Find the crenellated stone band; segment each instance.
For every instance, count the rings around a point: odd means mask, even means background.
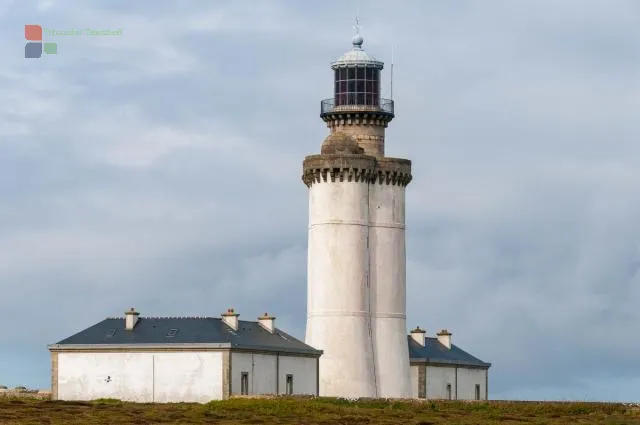
[[[368,125],[386,128],[388,124],[393,118],[393,116],[388,114],[376,111],[338,111],[327,114],[322,117],[329,128],[334,128],[342,126],[359,126]]]
[[[357,182],[373,184],[377,183],[391,185],[407,186],[412,179],[411,170],[411,161],[406,159],[381,157],[377,158],[372,156],[359,154],[321,154],[308,156],[304,159],[302,180],[309,188],[313,183],[332,182]]]

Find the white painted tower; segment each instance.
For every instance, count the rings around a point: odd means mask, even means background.
[[[320,359],[320,395],[352,397],[411,397],[410,370],[406,326],[405,188],[411,180],[411,161],[384,157],[385,129],[394,116],[393,101],[380,98],[380,72],[384,65],[362,50],[363,38],[356,33],[352,49],[331,65],[334,72],[334,97],[321,102],[321,117],[330,129],[330,134],[322,144],[320,154],[306,157],[303,164],[303,180],[309,189],[308,290],[308,308],[306,343],[324,352]]]

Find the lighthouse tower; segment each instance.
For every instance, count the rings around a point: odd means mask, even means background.
[[[351,397],[411,397],[410,372],[406,325],[405,188],[411,180],[411,161],[385,157],[385,129],[394,116],[394,101],[380,98],[380,74],[384,64],[363,51],[363,39],[357,32],[352,41],[353,48],[331,64],[334,75],[334,96],[321,102],[321,117],[331,131],[322,144],[320,154],[307,156],[303,163],[303,181],[309,189],[308,278],[308,312],[305,343],[324,351],[320,359],[320,395]]]

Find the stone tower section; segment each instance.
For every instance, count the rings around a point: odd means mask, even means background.
[[[309,189],[308,278],[308,297],[306,343],[323,351],[320,361],[320,395],[350,397],[411,397],[410,372],[406,326],[405,188],[411,180],[411,164],[410,160],[385,157],[385,129],[394,116],[394,101],[380,98],[380,74],[384,64],[362,50],[363,39],[358,33],[353,39],[353,48],[330,66],[334,72],[334,97],[321,101],[321,117],[331,132],[322,144],[320,154],[307,156],[303,163],[303,181]]]

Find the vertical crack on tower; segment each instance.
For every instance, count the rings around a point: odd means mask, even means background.
[[[366,242],[368,263],[367,266],[367,272],[368,310],[368,323],[372,358],[373,376],[375,396],[377,399],[379,392],[377,380],[376,354],[372,320],[373,322],[372,309],[372,289],[370,284],[371,264],[370,237],[371,229],[370,223],[371,201],[371,185],[368,181],[367,186],[367,205],[368,211]]]

